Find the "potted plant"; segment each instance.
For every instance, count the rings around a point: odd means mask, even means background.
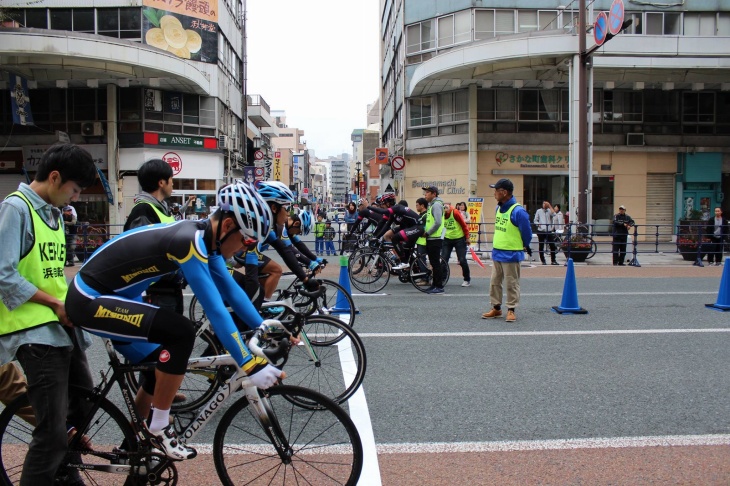
[[[702,236],[707,222],[703,220],[701,211],[692,209],[686,219],[680,219],[677,231],[677,250],[682,256],[685,261],[696,261],[698,253],[698,245],[708,240]]]
[[[570,238],[562,241],[561,245],[561,249],[566,257],[567,258],[572,258],[574,262],[585,262],[591,250],[591,241],[584,235],[580,233],[570,235]]]

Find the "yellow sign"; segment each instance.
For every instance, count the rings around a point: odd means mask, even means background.
[[[281,181],[281,158],[278,156],[274,158],[273,174],[275,182],[276,181]],[[280,154],[280,152],[276,152],[276,154]]]
[[[477,243],[479,235],[479,225],[482,221],[483,198],[468,198],[467,209],[469,216],[471,222],[467,224],[470,234],[470,244]]]

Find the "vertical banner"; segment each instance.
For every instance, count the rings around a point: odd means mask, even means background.
[[[254,171],[255,173],[255,167],[251,166],[245,166],[244,168],[243,166],[244,182],[251,184],[254,184],[256,181]]]
[[[101,170],[97,167],[96,170],[102,184],[106,193],[109,204],[113,205],[114,203],[113,197],[108,181]]]
[[[24,125],[34,125],[26,79],[12,74],[9,74],[12,119],[14,124]]]
[[[279,151],[275,151],[274,163],[273,172],[273,179],[276,181],[281,181],[281,152]]]
[[[483,222],[483,214],[482,214],[484,198],[468,198],[467,208],[470,219],[470,223],[467,225],[470,233],[470,244],[474,244],[478,242],[479,223]]]

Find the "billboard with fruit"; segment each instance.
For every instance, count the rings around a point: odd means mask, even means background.
[[[163,0],[144,0],[143,17],[143,27],[145,43],[151,46],[168,51],[181,58],[210,63],[217,63],[217,45],[218,41],[217,30],[217,2],[212,2],[215,6],[215,11],[208,8],[200,10],[193,8],[192,5],[200,5],[205,2],[181,2],[181,8],[172,7],[179,2],[169,3]],[[190,10],[185,9],[190,6]]]

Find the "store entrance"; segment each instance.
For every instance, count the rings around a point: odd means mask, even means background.
[[[535,176],[524,176],[523,180],[524,186],[523,201],[523,205],[530,215],[531,222],[536,210],[542,207],[543,201],[547,200],[553,205],[560,204],[562,212],[565,212],[566,208],[569,181],[567,175],[539,175]]]

